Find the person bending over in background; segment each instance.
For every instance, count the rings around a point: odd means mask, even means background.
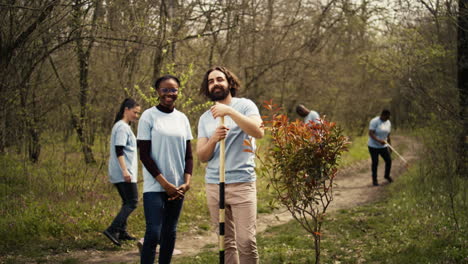
[[[387,145],[391,143],[390,135],[391,129],[390,114],[389,110],[384,109],[381,114],[381,115],[374,118],[370,121],[369,128],[369,134],[368,147],[372,162],[371,168],[372,170],[372,182],[374,186],[378,186],[377,174],[379,155],[384,159],[385,163],[385,173],[384,178],[390,183],[394,181],[390,176],[392,161],[390,155],[390,149]]]
[[[198,128],[197,153],[200,161],[207,162],[205,180],[207,201],[213,225],[219,222],[219,172],[220,140],[225,139],[225,240],[226,264],[245,264],[258,263],[259,259],[256,242],[256,214],[257,210],[256,189],[256,179],[254,157],[254,153],[243,151],[245,147],[243,143],[245,139],[251,141],[253,150],[255,152],[255,138],[262,138],[264,134],[261,117],[257,106],[249,99],[235,97],[240,87],[240,82],[234,74],[224,67],[214,67],[206,72],[201,86],[200,93],[217,103],[200,117]],[[219,117],[225,116],[225,125],[219,126]]]
[[[309,121],[313,121],[314,123],[319,124],[320,122],[320,117],[318,113],[316,111],[310,110],[303,105],[301,104],[296,107],[296,111],[298,115],[304,118],[304,123],[309,123]]]
[[[146,230],[141,255],[141,264],[154,263],[156,252],[156,245],[160,245],[158,264],[165,264],[171,262],[175,244],[177,226],[183,203],[185,194],[189,189],[193,166],[193,161],[190,141],[192,137],[189,121],[185,114],[175,109],[175,102],[178,96],[180,81],[176,76],[166,75],[158,79],[154,85],[159,97],[159,104],[144,111],[139,122],[137,139],[140,152],[140,158],[144,166],[144,184],[143,199],[146,224]]]
[[[108,169],[110,182],[116,187],[122,200],[122,206],[119,212],[111,224],[103,233],[115,244],[121,246],[120,240],[134,240],[137,239],[127,233],[127,220],[130,214],[136,209],[138,201],[137,181],[138,171],[137,142],[129,123],[137,121],[140,113],[140,106],[132,98],[127,98],[122,103],[116,116],[112,130],[110,144],[110,150],[109,167]]]

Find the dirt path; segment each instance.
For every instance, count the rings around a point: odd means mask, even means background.
[[[380,186],[376,187],[372,186],[371,182],[370,165],[370,160],[366,160],[349,167],[341,171],[335,181],[336,185],[334,192],[334,199],[329,208],[328,212],[349,208],[368,203],[376,200],[387,183],[383,178],[384,162],[380,160],[378,173],[379,177]],[[134,250],[124,251],[107,252],[91,250],[69,253],[68,257],[77,258],[81,260],[85,263],[138,263],[139,259],[139,254],[136,246]],[[201,248],[209,244],[217,244],[217,237],[214,232],[201,236],[180,236],[176,243],[176,248],[182,251],[182,254],[174,256],[175,260],[183,256],[188,256],[197,254]],[[283,224],[293,219],[288,211],[284,209],[271,214],[261,214],[258,219],[257,226],[258,234],[264,231],[269,227]],[[405,146],[404,158],[410,163],[417,159],[417,155],[420,145],[410,138],[395,135],[392,139],[395,145],[398,149]],[[391,175],[396,180],[406,169],[402,161],[394,155]]]

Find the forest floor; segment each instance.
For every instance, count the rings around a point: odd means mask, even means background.
[[[387,181],[383,178],[384,163],[381,158],[379,162],[379,180],[380,186],[376,187],[372,186],[370,167],[370,159],[352,165],[340,171],[335,179],[334,198],[327,211],[331,212],[342,209],[346,209],[373,202],[377,200],[383,193],[383,189],[388,185]],[[130,250],[108,251],[89,250],[75,251],[55,256],[50,256],[49,260],[53,263],[58,261],[62,262],[65,259],[75,259],[77,263],[93,263],[97,264],[108,263],[139,263],[139,254],[137,246]],[[175,255],[174,260],[186,256],[196,255],[201,249],[210,244],[217,244],[217,237],[214,231],[203,235],[179,235],[176,244],[176,249],[180,250],[181,254]],[[283,224],[293,219],[288,210],[284,209],[280,209],[270,214],[259,214],[257,222],[257,233],[263,232],[269,227]],[[404,157],[410,164],[417,159],[418,151],[421,146],[413,138],[402,136],[394,136],[392,139],[395,145],[404,148]],[[392,177],[395,181],[406,169],[405,164],[393,153]]]

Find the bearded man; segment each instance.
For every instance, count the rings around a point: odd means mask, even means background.
[[[225,253],[225,263],[232,264],[243,264],[258,263],[259,259],[256,242],[256,221],[257,205],[255,164],[254,160],[255,156],[253,152],[245,152],[244,140],[251,141],[252,151],[255,151],[255,140],[264,137],[264,131],[260,114],[256,105],[249,99],[235,97],[240,88],[240,81],[233,73],[224,67],[217,66],[208,70],[205,75],[200,89],[200,93],[216,103],[200,117],[198,127],[197,154],[201,162],[207,162],[205,178],[207,202],[213,224],[217,224],[219,220],[219,171],[220,141],[225,138]],[[225,124],[220,126],[219,117],[225,117]]]

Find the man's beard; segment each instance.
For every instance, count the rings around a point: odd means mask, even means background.
[[[225,89],[224,87],[220,86],[215,86],[209,94],[208,98],[209,97],[212,101],[219,101],[223,100],[228,96],[230,92],[229,89]]]

